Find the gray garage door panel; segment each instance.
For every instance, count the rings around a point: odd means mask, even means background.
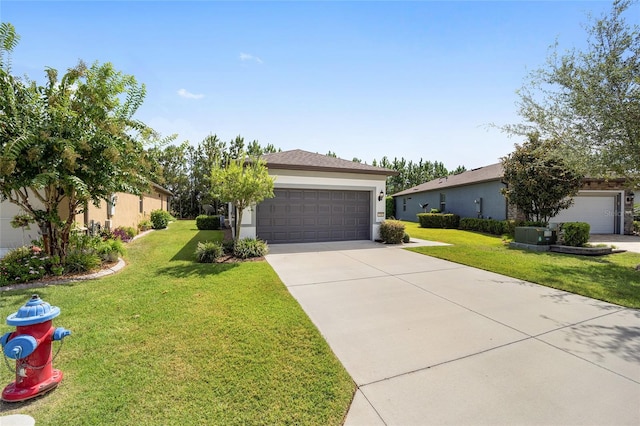
[[[259,204],[257,208],[257,237],[272,243],[315,242],[325,241],[370,240],[370,192],[366,191],[308,190],[288,189],[276,189],[274,198],[266,200]]]

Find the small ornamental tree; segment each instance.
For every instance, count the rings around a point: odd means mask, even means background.
[[[240,228],[244,209],[256,204],[267,198],[274,197],[273,189],[274,185],[273,178],[269,176],[265,162],[257,157],[247,161],[243,151],[237,158],[228,160],[224,163],[220,160],[215,162],[211,172],[212,193],[213,197],[232,204],[236,212],[236,217],[234,233],[234,239],[238,241],[240,234]]]
[[[82,62],[70,69],[60,79],[57,70],[46,68],[46,83],[41,86],[32,81],[12,76],[6,60],[0,63],[0,200],[7,200],[19,206],[36,221],[43,236],[45,252],[49,255],[56,255],[64,262],[69,242],[69,235],[77,214],[83,212],[89,202],[98,205],[116,192],[139,193],[148,187],[148,170],[145,152],[138,136],[147,136],[153,132],[132,117],[144,99],[145,91],[144,86],[139,86],[134,77],[117,72],[110,63],[87,66]],[[9,54],[15,43],[7,43],[8,39],[16,40],[12,27],[4,26],[0,32],[0,58]]]
[[[581,186],[583,176],[566,164],[562,157],[557,154],[558,143],[554,141],[542,141],[537,134],[531,134],[526,142],[521,145],[516,145],[516,151],[501,159],[504,171],[504,180],[507,185],[502,191],[509,203],[518,207],[525,215],[527,220],[548,223],[549,219],[557,215],[559,211],[567,208],[572,205],[573,201],[572,197],[576,195]]]

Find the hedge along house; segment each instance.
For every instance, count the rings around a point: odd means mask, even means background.
[[[513,219],[521,219],[515,207],[509,205],[500,190],[507,185],[502,181],[503,169],[501,163],[497,163],[458,174],[433,180],[392,195],[395,202],[395,215],[398,219],[416,222],[418,213],[428,212],[434,208],[444,212],[454,213],[463,218],[489,218],[498,220]],[[551,219],[551,223],[573,222],[577,221],[589,223],[593,234],[631,234],[633,227],[633,211],[634,193],[624,189],[624,179],[609,179],[585,178],[581,189],[574,199],[574,204]]]
[[[144,219],[149,219],[151,211],[159,209],[168,210],[171,193],[158,185],[152,184],[151,190],[141,196],[125,193],[117,193],[111,196],[109,201],[103,200],[98,208],[90,202],[84,213],[76,215],[76,223],[79,228],[88,228],[92,225],[99,224],[101,229],[114,229],[120,226],[130,226],[135,228]],[[10,222],[16,215],[25,213],[20,207],[8,201],[2,201],[0,205],[0,257],[4,256],[9,250],[28,244],[33,240],[40,238],[38,225],[34,224],[30,225],[30,230],[17,229],[13,228]],[[60,206],[60,214],[63,218],[68,216],[68,210],[64,202]],[[33,204],[37,206],[37,200],[33,199]]]
[[[262,155],[270,176],[274,178],[274,198],[267,199],[244,212],[241,225],[240,238],[250,237],[263,239],[269,243],[297,243],[360,240],[373,240],[378,238],[380,224],[385,218],[385,192],[386,178],[397,173],[386,169],[301,150],[293,150]]]

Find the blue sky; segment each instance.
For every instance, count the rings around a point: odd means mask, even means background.
[[[132,75],[147,86],[147,97],[136,117],[165,135],[178,133],[178,142],[188,140],[195,145],[210,133],[228,141],[238,135],[286,150],[298,148],[323,154],[333,150],[340,158],[359,158],[368,163],[383,156],[443,162],[449,170],[463,164],[467,169],[492,164],[511,151],[516,140],[487,125],[518,122],[515,91],[520,88],[528,71],[543,65],[550,45],[557,39],[562,50],[585,45],[587,13],[597,16],[610,9],[610,2],[556,2],[550,1],[474,2],[405,2],[325,1],[321,2],[115,1],[36,2],[0,0],[0,21],[12,23],[22,38],[13,55],[13,72],[42,80],[45,66],[65,70],[78,62],[112,62],[117,69]]]

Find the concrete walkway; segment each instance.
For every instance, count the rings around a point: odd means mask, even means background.
[[[506,424],[557,424],[640,425],[640,311],[625,308],[372,242],[355,242],[272,245],[267,260],[316,325],[358,386],[345,425]]]

